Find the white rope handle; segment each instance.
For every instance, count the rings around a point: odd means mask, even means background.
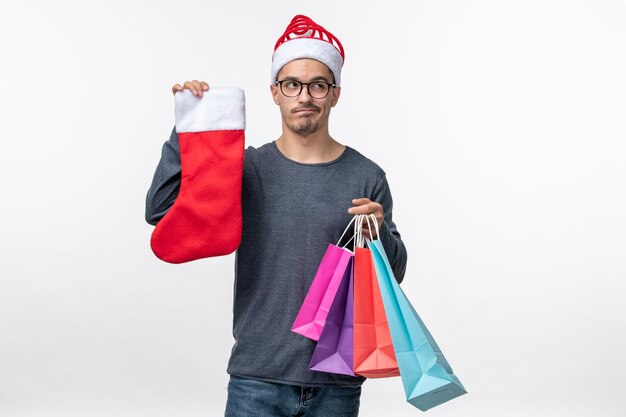
[[[358,247],[363,248],[367,244],[375,240],[379,240],[379,228],[378,223],[374,214],[359,214],[355,215],[350,223],[354,222],[354,234],[352,238],[346,243],[346,246],[354,238],[354,248]],[[368,226],[369,236],[363,234],[362,230],[364,221],[366,221]],[[375,235],[372,234],[372,222],[375,231]],[[345,234],[347,230],[347,227],[344,233]],[[343,234],[341,240],[343,238]]]
[[[368,225],[368,229],[370,237],[369,238],[368,242],[370,242],[374,240],[373,237],[371,227],[370,219],[370,215],[362,215],[364,216],[366,221]]]
[[[360,236],[358,231],[359,221],[358,215],[355,215],[354,217],[355,221],[354,226],[354,236],[355,250],[356,248],[357,247],[361,247],[361,241]]]
[[[363,216],[361,215],[356,215],[355,218],[354,232],[355,242],[355,247],[359,247],[360,248],[364,247],[364,242],[361,229],[362,229]]]
[[[376,239],[380,240],[379,233],[379,229],[376,217],[374,214],[369,214],[368,216],[372,219],[376,233]],[[368,220],[368,222],[368,228],[370,225]],[[371,227],[370,229],[370,235],[371,233]]]
[[[359,247],[363,248],[367,244],[379,238],[379,229],[377,221],[374,214],[365,215],[367,214],[360,214],[355,216],[354,235],[355,243],[355,247]],[[363,222],[366,221],[368,226],[369,236],[363,234]],[[372,233],[372,221],[373,223],[373,227],[376,232],[375,237]]]
[[[348,245],[350,242],[354,240],[354,236],[352,236],[346,243],[346,244],[341,247],[345,249]],[[337,245],[338,247],[338,244]]]
[[[355,220],[356,216],[351,219],[338,241],[336,245],[337,246],[339,246],[340,243],[346,233],[352,224]],[[347,243],[348,243],[353,239],[350,239],[346,244],[347,247]],[[354,239],[354,236],[353,237]]]

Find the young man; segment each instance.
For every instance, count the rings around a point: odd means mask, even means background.
[[[392,219],[392,199],[384,170],[355,150],[336,141],[329,133],[329,115],[339,99],[343,48],[334,36],[305,16],[296,16],[276,46],[272,63],[271,93],[282,117],[282,133],[279,138],[258,148],[248,147],[245,152],[242,191],[243,232],[236,254],[233,333],[235,340],[227,370],[230,375],[226,416],[301,416],[348,417],[357,416],[363,378],[311,371],[307,368],[316,343],[292,332],[291,328],[328,244],[335,242],[354,214],[373,213],[378,221],[380,237],[397,279],[402,281],[408,254]],[[177,132],[175,128],[164,149],[146,200],[146,220],[154,225],[166,214],[178,193],[181,172]],[[210,88],[205,82],[193,81],[172,87],[174,93],[187,89],[200,98]]]

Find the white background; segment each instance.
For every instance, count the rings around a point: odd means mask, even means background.
[[[346,50],[342,97],[331,118],[332,136],[372,158],[387,171],[395,202],[394,216],[410,254],[404,288],[470,393],[427,412],[432,416],[623,416],[626,411],[626,164],[626,7],[622,0],[367,1],[261,2],[223,1],[39,1],[3,2],[0,8],[0,113],[2,117],[0,168],[0,416],[221,416],[226,398],[226,364],[231,348],[233,256],[174,266],[159,261],[149,250],[150,227],[143,219],[145,195],[174,119],[171,85],[189,79],[203,79],[216,86],[240,86],[247,92],[247,143],[257,147],[276,138],[280,131],[280,115],[269,94],[270,59],[274,44],[294,14],[306,13],[340,38]],[[422,413],[406,403],[399,378],[365,383],[361,416],[408,416]]]

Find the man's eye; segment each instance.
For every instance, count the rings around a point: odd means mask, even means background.
[[[322,91],[326,89],[327,87],[328,86],[324,83],[320,82],[319,83],[315,83],[311,84],[311,86],[313,89]]]
[[[290,81],[285,83],[287,88],[292,89],[296,89],[300,87],[300,84],[298,82],[294,81]]]

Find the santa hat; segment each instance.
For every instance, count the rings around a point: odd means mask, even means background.
[[[340,86],[341,70],[345,57],[343,47],[336,37],[305,15],[296,15],[292,20],[284,33],[276,43],[272,59],[271,80],[272,85],[277,81],[277,76],[282,67],[293,60],[307,58],[316,60],[324,64],[330,69],[334,76],[336,86]]]

